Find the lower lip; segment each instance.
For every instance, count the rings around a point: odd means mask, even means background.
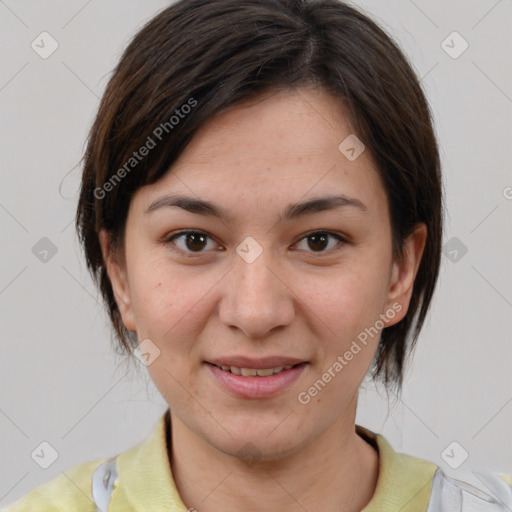
[[[266,398],[274,396],[282,392],[296,381],[305,369],[307,363],[303,363],[290,369],[265,377],[253,376],[246,377],[237,375],[227,371],[222,370],[214,365],[207,363],[208,367],[214,376],[226,390],[237,397],[254,399],[257,398]]]

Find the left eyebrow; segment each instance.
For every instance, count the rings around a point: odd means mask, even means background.
[[[281,214],[281,221],[290,221],[306,215],[342,207],[352,207],[364,212],[368,211],[366,205],[356,198],[343,195],[337,195],[314,198],[303,202],[289,204]],[[199,199],[180,195],[168,195],[155,200],[143,213],[147,214],[162,208],[174,207],[178,207],[192,213],[231,221],[234,217],[221,207],[209,201]]]

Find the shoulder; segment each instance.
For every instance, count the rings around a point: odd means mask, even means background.
[[[138,444],[113,456],[98,459],[74,466],[63,472],[56,478],[33,489],[17,501],[0,510],[2,512],[95,512],[99,509],[104,510],[110,509],[111,497],[113,509],[125,512],[142,507],[132,507],[132,501],[144,503],[146,499],[154,503],[181,504],[170,471],[166,443],[166,426],[167,410],[160,418],[150,436]],[[176,510],[171,507],[162,507],[161,510]]]
[[[410,490],[404,510],[417,510],[418,505],[427,512],[471,512],[477,510],[483,512],[499,512],[512,510],[512,476],[484,471],[472,470],[468,476],[454,477],[446,473],[437,465],[430,461],[405,454],[394,452],[394,467],[400,470],[395,472],[396,482],[400,483],[401,490],[397,492],[397,497],[405,488]],[[427,509],[423,508],[425,503],[428,503]]]
[[[472,471],[474,478],[471,482],[464,480],[459,480],[447,475],[438,468],[433,479],[431,495],[427,512],[450,512],[454,511],[467,512],[475,510],[493,512],[499,512],[512,509],[512,476],[480,471]]]
[[[393,512],[397,510],[404,512],[468,512],[472,511],[499,512],[512,510],[512,476],[480,471],[471,471],[470,474],[456,479],[446,474],[436,463],[411,455],[395,451],[389,442],[381,435],[359,426],[357,432],[370,442],[378,447],[380,458],[380,471],[374,496],[363,512]]]
[[[72,510],[78,512],[96,512],[97,508],[94,503],[92,496],[92,475],[99,466],[110,459],[110,457],[96,460],[74,466],[63,472],[52,480],[33,489],[6,508],[2,508],[0,512],[31,512],[35,511],[42,512],[68,512]]]

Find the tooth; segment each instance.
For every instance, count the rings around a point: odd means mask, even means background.
[[[240,369],[242,377],[243,376],[255,376],[257,375],[257,371],[256,369],[252,369],[242,368]]]
[[[270,368],[271,369],[258,369],[257,371],[257,375],[263,377],[272,375],[274,373],[274,369]]]
[[[293,368],[293,365],[289,365],[272,368],[264,369],[258,369],[240,368],[233,366],[221,365],[221,369],[224,371],[229,371],[235,375],[248,376],[259,376],[264,377],[279,373],[279,372]]]

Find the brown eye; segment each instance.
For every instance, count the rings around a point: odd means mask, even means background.
[[[318,232],[311,233],[305,236],[299,243],[307,239],[307,248],[311,250],[310,252],[328,252],[330,249],[326,251],[325,249],[329,246],[329,239],[335,239],[339,242],[337,244],[331,245],[331,248],[341,245],[347,241],[341,236],[335,233],[327,231],[316,231]]]
[[[166,238],[164,242],[172,245],[174,250],[187,256],[194,256],[194,253],[198,255],[205,252],[208,242],[211,238],[205,233],[197,231],[183,231]],[[180,241],[178,243],[174,241]]]

